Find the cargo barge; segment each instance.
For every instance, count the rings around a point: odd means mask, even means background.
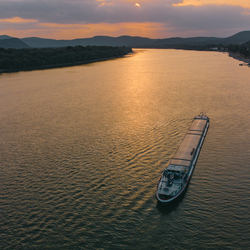
[[[204,140],[209,126],[209,118],[205,115],[202,114],[194,118],[190,128],[184,138],[177,151],[173,157],[170,161],[168,165],[164,170],[162,175],[157,185],[156,197],[161,203],[166,204],[175,200],[182,194],[187,187],[193,172],[196,162]]]

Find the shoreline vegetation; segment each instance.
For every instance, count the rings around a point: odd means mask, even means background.
[[[106,46],[83,46],[79,45],[73,47],[71,46],[55,48],[36,48],[16,49],[10,48],[8,49],[0,48],[0,73],[7,73],[23,71],[27,71],[47,69],[66,67],[80,65],[123,57],[129,53],[133,52],[132,48],[123,46],[118,47]],[[204,46],[186,45],[168,45],[151,49],[177,49],[186,50],[209,51],[227,52],[230,57],[242,62],[240,65],[246,65],[250,66],[250,41],[240,45],[231,44],[226,46],[218,44],[208,44]]]
[[[230,58],[231,56],[232,58],[237,60],[246,64],[248,64],[249,67],[250,65],[250,59],[237,52],[228,52]]]
[[[75,47],[69,46],[68,47],[54,48],[39,48],[17,49],[8,49],[0,48],[0,73],[7,73],[23,71],[28,71],[44,69],[58,68],[71,66],[80,65],[122,57],[132,52],[131,48],[123,46],[119,47],[103,46],[73,46]]]
[[[159,46],[156,48],[163,49],[176,49],[185,50],[206,51],[210,51],[227,52],[229,56],[235,59],[244,63],[246,64],[239,64],[242,65],[246,65],[250,66],[250,41],[246,42],[239,45],[237,44],[224,45],[222,44],[218,44],[212,43],[214,44],[200,45],[193,45],[187,44],[173,45],[165,45]]]
[[[239,61],[244,62],[239,64],[241,66],[243,65],[250,66],[250,41],[245,43],[244,43],[240,45],[236,45],[232,44],[227,47],[227,50],[229,54],[229,57],[231,57]]]

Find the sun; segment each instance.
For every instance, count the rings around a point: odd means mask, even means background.
[[[139,3],[135,3],[135,6],[140,7],[140,4]]]

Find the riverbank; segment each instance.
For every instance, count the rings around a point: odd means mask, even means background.
[[[249,65],[250,61],[249,59],[244,57],[238,53],[228,52],[229,56],[230,57],[231,57],[237,60],[242,62],[247,63],[248,63]]]

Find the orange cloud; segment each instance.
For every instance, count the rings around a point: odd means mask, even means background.
[[[250,8],[250,1],[248,0],[237,0],[239,1],[231,0],[183,0],[183,2],[179,4],[172,4],[175,6],[180,6],[191,5],[198,6],[214,4],[215,5],[229,5],[240,6],[246,8]]]
[[[98,5],[98,6],[109,5],[113,5],[113,3],[107,3],[103,0],[95,0],[98,2],[103,2]]]
[[[148,37],[161,37],[161,31],[167,29],[161,25],[163,24],[155,23],[151,23],[148,22],[144,23],[122,23],[110,24],[108,23],[90,24],[83,25],[79,24],[58,24],[48,23],[40,24],[39,26],[54,34],[53,38],[60,39],[72,39],[77,38],[92,37],[96,35],[119,36],[126,34],[126,35]],[[39,29],[39,34],[41,31]]]
[[[3,23],[11,23],[15,24],[20,23],[29,23],[34,22],[32,23],[37,22],[38,22],[37,20],[33,19],[25,19],[18,17],[14,17],[10,19],[0,19],[0,22]]]
[[[133,0],[96,0],[93,5],[93,1],[87,1],[86,9],[84,5],[72,5],[72,10],[66,13],[63,8],[42,13],[39,9],[36,15],[32,11],[31,14],[27,13],[19,13],[14,18],[11,11],[8,18],[0,19],[0,34],[4,34],[17,37],[37,36],[45,38],[64,39],[84,38],[99,35],[104,35],[117,37],[123,35],[140,36],[154,38],[165,38],[173,36],[180,36],[184,37],[191,36],[228,36],[243,30],[249,29],[250,19],[250,8],[243,8],[238,6],[218,5],[225,3],[225,0],[182,0],[145,0],[140,0],[141,8],[134,6],[137,2]],[[237,4],[242,4],[247,2],[239,0]],[[5,13],[6,9],[0,8],[0,12]],[[176,6],[171,5],[179,2],[183,3]],[[228,4],[236,0],[227,0]],[[194,4],[191,6],[180,6],[180,5]],[[47,5],[43,9],[49,10]],[[34,15],[37,20],[31,19]],[[125,1],[130,4],[124,4]],[[213,6],[208,4],[214,3]],[[82,1],[75,1],[78,3]]]

